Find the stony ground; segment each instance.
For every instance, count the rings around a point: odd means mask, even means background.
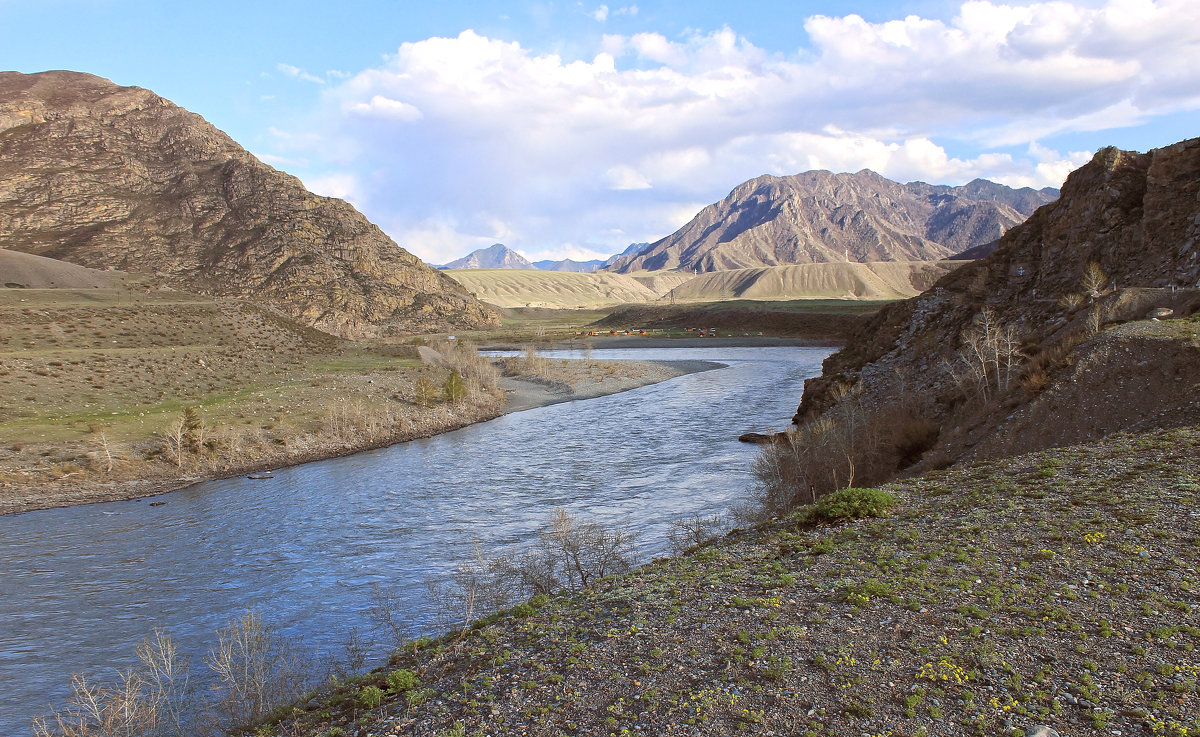
[[[1063,735],[1189,735],[1200,731],[1200,620],[1200,427],[1113,437],[1098,443],[947,470],[885,486],[900,502],[882,517],[841,524],[803,525],[796,518],[738,534],[584,591],[523,604],[462,636],[412,645],[386,668],[327,692],[263,731],[281,735],[825,735],[1022,735],[1032,725],[1049,725]]]

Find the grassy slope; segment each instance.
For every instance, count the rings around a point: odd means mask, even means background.
[[[313,459],[457,426],[498,413],[503,399],[496,393],[469,405],[422,407],[415,401],[415,382],[422,374],[439,387],[449,371],[422,365],[411,348],[349,344],[240,301],[210,299],[180,292],[0,289],[0,392],[7,398],[0,408],[0,511],[52,504],[108,497],[133,480],[177,485],[190,478]],[[189,456],[180,467],[171,458],[163,435],[186,407],[197,407],[213,449]]]
[[[913,296],[929,286],[939,276],[959,264],[948,262],[890,262],[886,263],[823,263],[725,271],[695,275],[684,272],[641,272],[625,275],[606,273],[581,273],[494,269],[455,270],[446,272],[482,300],[501,307],[588,308],[607,307],[624,303],[643,303],[661,301],[670,291],[678,301],[695,302],[735,299],[773,300],[816,299],[839,299],[892,300]]]
[[[744,269],[703,274],[675,288],[674,295],[679,300],[752,299],[813,299],[846,298],[874,300],[904,299],[919,294],[958,263],[942,262],[877,262],[873,263],[818,263]]]
[[[423,690],[389,694],[380,708],[366,709],[356,699],[366,683],[383,685],[383,671],[346,685],[272,732],[293,735],[353,734],[361,725],[368,734],[626,734],[1019,735],[1032,724],[1049,724],[1063,734],[1189,734],[1200,728],[1200,627],[1194,610],[1200,605],[1200,535],[1195,510],[1200,499],[1200,427],[1138,435],[940,472],[886,486],[902,503],[884,518],[813,528],[786,522],[732,536],[679,558],[660,561],[587,592],[554,597],[535,611],[513,612],[457,641],[447,640],[398,656],[391,666],[419,671]]]
[[[496,269],[467,269],[444,271],[483,301],[502,307],[592,308],[631,302],[653,301],[661,294],[630,276],[605,273],[585,273]]]

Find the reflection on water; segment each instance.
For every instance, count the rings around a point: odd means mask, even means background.
[[[735,441],[740,432],[781,428],[791,419],[806,377],[816,375],[829,348],[644,349],[596,352],[592,357],[610,359],[710,359],[726,366],[625,393],[520,412],[448,434],[342,458],[280,470],[272,480],[233,479],[200,484],[160,498],[167,504],[151,508],[146,501],[109,503],[0,516],[0,734],[24,734],[30,718],[63,701],[72,671],[106,675],[130,662],[134,644],[160,626],[195,657],[203,653],[214,629],[250,606],[315,650],[333,651],[350,627],[369,628],[365,612],[373,583],[400,584],[416,630],[428,626],[424,580],[470,555],[475,541],[489,549],[527,542],[556,507],[640,530],[644,555],[661,554],[669,521],[684,514],[722,512],[746,491],[753,448]]]

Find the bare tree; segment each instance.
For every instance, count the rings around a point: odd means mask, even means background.
[[[467,627],[472,620],[487,613],[510,606],[519,600],[540,594],[551,594],[561,590],[577,590],[591,587],[602,577],[628,571],[636,564],[635,535],[622,528],[609,527],[597,522],[583,520],[559,508],[548,523],[539,531],[538,542],[530,548],[513,555],[490,556],[476,546],[473,556],[456,567],[453,573],[446,577],[428,580],[426,584],[437,622],[442,629],[453,630]]]
[[[432,578],[425,581],[439,627],[445,630],[465,629],[473,620],[483,614],[502,609],[514,603],[522,593],[521,578],[513,559],[503,556],[490,556],[475,542],[473,555],[458,564],[448,578]]]
[[[180,417],[168,428],[164,435],[168,450],[171,454],[176,462],[177,468],[182,468],[184,456],[184,452],[187,448],[186,424],[183,417]]]
[[[105,432],[100,432],[97,439],[106,462],[106,467],[105,472],[110,474],[113,470],[114,464],[114,458]]]
[[[1015,329],[1011,325],[1001,324],[998,318],[990,308],[985,308],[960,335],[960,348],[954,360],[942,362],[944,367],[966,395],[987,402],[994,396],[1007,392],[1018,375],[1022,358]]]
[[[180,655],[175,641],[161,629],[156,628],[151,636],[142,641],[134,650],[143,667],[144,677],[155,697],[164,734],[185,736],[192,721],[190,710],[193,705],[190,687],[190,665],[187,659]]]
[[[433,402],[437,393],[437,388],[433,381],[425,375],[421,375],[416,380],[414,386],[414,397],[416,402],[422,406],[429,407]]]
[[[72,676],[71,695],[65,708],[48,718],[33,720],[34,737],[179,737],[191,733],[188,713],[189,699],[187,662],[180,657],[173,641],[157,629],[154,634],[136,647],[139,665],[118,673],[117,683],[107,684],[95,682],[80,674]]]
[[[630,570],[635,562],[634,552],[635,536],[630,532],[621,528],[611,528],[593,521],[585,521],[570,513],[564,508],[557,508],[550,522],[539,534],[539,547],[548,566],[556,575],[559,588],[574,590],[589,588],[600,578]]]
[[[1109,281],[1108,275],[1104,272],[1099,263],[1095,261],[1091,261],[1086,265],[1080,280],[1080,285],[1085,294],[1094,295],[1103,292]]]
[[[408,638],[408,629],[406,623],[400,618],[403,607],[402,600],[398,589],[385,586],[379,583],[373,583],[367,615],[378,629],[382,630],[390,639],[394,649],[400,649]]]
[[[672,521],[667,536],[668,541],[673,555],[679,555],[694,547],[710,541],[719,536],[726,526],[723,518],[719,515],[704,516],[697,513],[690,516],[678,518]]]
[[[295,700],[310,686],[312,667],[295,644],[264,623],[259,612],[250,610],[217,631],[217,643],[207,654],[206,663],[215,677],[213,698],[209,705],[212,719],[219,730],[256,723],[267,715],[274,707]]]

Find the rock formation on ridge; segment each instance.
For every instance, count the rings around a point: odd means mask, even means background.
[[[1060,197],[1001,238],[994,253],[948,274],[922,295],[884,307],[841,350],[824,361],[822,376],[808,380],[795,421],[804,422],[834,407],[849,386],[860,392],[862,406],[887,407],[905,396],[925,402],[923,414],[941,426],[926,465],[938,465],[962,458],[994,457],[1096,438],[1118,431],[1200,422],[1200,342],[1147,323],[1098,332],[1105,324],[1144,319],[1151,308],[1172,309],[1175,316],[1186,316],[1200,310],[1200,139],[1192,139],[1142,154],[1106,148],[1068,177]],[[957,355],[964,334],[987,308],[998,325],[1010,326],[1020,343],[1025,379],[980,406],[965,401],[946,367]],[[1096,263],[1104,281],[1088,295],[1082,277]]]

